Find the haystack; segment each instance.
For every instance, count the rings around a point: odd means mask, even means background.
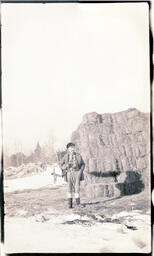
[[[143,113],[134,108],[121,112],[110,114],[105,114],[89,113],[83,116],[83,119],[77,130],[73,132],[71,140],[76,144],[86,164],[85,173],[85,184],[87,189],[86,193],[89,197],[93,198],[101,196],[106,197],[113,197],[128,194],[141,192],[150,182],[150,140],[149,121],[150,119],[149,114]]]

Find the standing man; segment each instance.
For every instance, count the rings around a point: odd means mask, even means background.
[[[84,168],[85,168],[85,164],[80,154],[75,152],[75,144],[70,142],[70,143],[67,144],[66,149],[67,147],[67,152],[64,156],[61,162],[61,168],[63,172],[66,172],[68,185],[68,200],[69,208],[72,208],[72,206],[73,192],[76,199],[76,202],[79,206],[80,202],[80,181],[82,177]]]

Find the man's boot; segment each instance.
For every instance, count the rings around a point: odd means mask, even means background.
[[[76,204],[79,205],[80,203],[80,198],[76,198]]]
[[[68,198],[68,204],[69,208],[72,208],[72,198]]]

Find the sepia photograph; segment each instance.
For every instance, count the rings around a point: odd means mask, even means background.
[[[151,187],[150,144],[150,65],[149,6],[148,2],[90,3],[58,3],[25,3],[5,3],[1,4],[2,74],[3,134],[4,180],[4,250],[5,254],[18,253],[151,253]]]

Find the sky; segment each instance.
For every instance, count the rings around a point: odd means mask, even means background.
[[[42,145],[50,140],[54,136],[56,149],[63,148],[69,140],[73,131],[77,129],[82,120],[83,115],[89,112],[96,112],[100,114],[118,112],[134,107],[143,112],[150,112],[149,51],[149,12],[147,3],[92,4],[64,3],[51,4],[2,4],[2,85],[3,107],[3,126],[4,142],[9,152],[14,152],[21,149],[27,154],[35,148],[37,141]]]

